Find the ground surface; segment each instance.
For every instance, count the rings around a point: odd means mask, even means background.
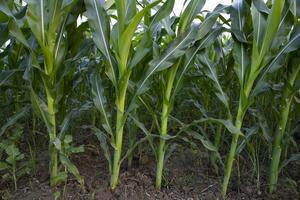
[[[19,189],[15,192],[8,190],[8,185],[4,183],[0,183],[0,192],[9,194],[9,199],[24,200],[47,200],[54,199],[53,194],[55,190],[64,191],[64,199],[71,200],[83,200],[87,199],[106,200],[114,199],[118,200],[153,200],[157,199],[170,200],[188,199],[191,200],[195,199],[213,200],[222,199],[219,190],[221,181],[221,177],[213,173],[212,169],[207,163],[207,158],[201,156],[201,154],[194,154],[186,150],[174,153],[167,163],[167,169],[164,187],[161,192],[156,191],[154,185],[155,163],[153,158],[147,156],[143,157],[140,165],[136,160],[131,170],[124,166],[120,176],[120,185],[113,194],[109,189],[109,176],[107,167],[107,163],[101,152],[97,152],[94,148],[86,148],[85,152],[80,154],[74,155],[72,159],[85,179],[85,183],[84,187],[80,186],[71,176],[66,185],[59,188],[50,188],[49,183],[47,159],[41,151],[38,157],[38,165],[37,174],[32,177],[25,177],[19,180]],[[247,181],[250,173],[249,169],[244,169],[242,178],[242,183],[239,187],[235,172],[233,176],[227,199],[262,199],[284,199],[293,200],[300,199],[299,192],[300,194],[300,173],[296,165],[291,175],[293,179],[297,181],[298,188],[292,187],[289,184],[282,182],[278,192],[270,197],[266,192],[267,187],[263,178],[260,182],[261,192],[257,188],[256,182]]]

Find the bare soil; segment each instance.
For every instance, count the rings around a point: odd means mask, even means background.
[[[124,162],[120,178],[120,183],[115,192],[111,192],[109,188],[109,176],[107,163],[102,153],[95,150],[98,148],[91,148],[87,147],[85,152],[73,156],[72,160],[86,180],[84,186],[82,186],[76,182],[75,178],[70,176],[66,184],[53,189],[49,185],[48,171],[46,151],[39,153],[38,159],[38,167],[36,175],[20,179],[18,183],[19,189],[16,191],[10,190],[12,187],[0,180],[0,199],[6,192],[8,199],[21,200],[50,200],[54,199],[53,193],[59,190],[66,200],[86,200],[90,199],[101,200],[167,200],[180,200],[184,199],[189,200],[215,200],[222,199],[220,189],[222,175],[216,175],[209,164],[206,157],[202,157],[199,153],[196,154],[186,150],[179,152],[175,152],[167,162],[163,190],[157,191],[154,186],[155,180],[155,160],[150,156],[145,156],[140,160],[134,160],[133,166],[129,169]],[[245,169],[241,169],[241,184],[239,184],[236,171],[234,171],[229,190],[228,195],[226,199],[235,200],[240,199],[244,200],[261,199],[282,199],[293,200],[300,199],[300,172],[296,165],[290,172],[292,180],[296,180],[298,187],[291,187],[285,180],[281,180],[280,186],[277,193],[272,195],[267,194],[267,189],[266,180],[262,177],[260,181],[260,190],[257,186],[257,182],[249,181],[254,179],[250,176],[251,168]]]

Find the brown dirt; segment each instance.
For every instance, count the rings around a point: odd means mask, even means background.
[[[153,158],[145,156],[142,160],[143,164],[139,164],[136,160],[133,167],[129,169],[123,168],[120,177],[120,182],[119,186],[113,194],[109,188],[109,175],[106,161],[102,154],[90,148],[86,148],[85,153],[74,155],[72,159],[85,179],[85,185],[81,186],[70,176],[65,186],[61,186],[57,188],[50,188],[49,182],[47,162],[47,158],[40,156],[38,159],[39,166],[35,178],[24,178],[19,181],[19,189],[15,192],[12,191],[8,192],[7,185],[0,183],[0,192],[9,194],[9,199],[20,200],[50,200],[54,199],[53,194],[56,191],[64,191],[64,199],[69,200],[86,200],[90,199],[101,200],[162,200],[179,200],[183,199],[190,200],[213,200],[222,199],[220,191],[221,177],[214,174],[209,166],[206,158],[188,151],[181,153],[177,152],[173,154],[169,162],[167,163],[163,189],[159,192],[154,188],[155,163]],[[240,187],[236,180],[238,179],[233,176],[227,199],[234,200],[241,199],[245,200],[260,199],[286,199],[293,200],[300,199],[299,193],[300,175],[296,173],[298,180],[298,189],[293,189],[285,183],[281,183],[282,186],[277,193],[271,196],[267,195],[266,191],[267,185],[263,186],[266,181],[261,179],[261,184],[262,192],[257,192],[256,182],[246,181],[247,177],[242,177],[243,182]],[[41,152],[39,155],[46,155]],[[296,166],[294,171],[297,171]]]

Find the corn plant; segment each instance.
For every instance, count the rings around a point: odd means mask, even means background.
[[[286,127],[289,117],[289,115],[291,107],[295,93],[293,89],[295,87],[295,83],[297,79],[300,68],[299,61],[296,59],[292,59],[288,65],[288,72],[286,81],[282,96],[280,115],[279,121],[279,125],[274,135],[273,150],[271,158],[270,171],[270,178],[269,182],[270,186],[270,192],[274,192],[277,182],[278,182],[279,166],[281,156],[282,142],[283,139],[286,131]]]
[[[184,74],[193,61],[197,53],[202,50],[206,47],[210,45],[213,40],[220,34],[221,30],[220,28],[213,28],[214,25],[220,13],[226,8],[220,4],[212,13],[207,14],[206,18],[202,22],[200,26],[197,31],[197,35],[193,37],[194,42],[198,42],[195,46],[191,46],[190,49],[187,48],[184,50],[189,52],[186,57],[178,55],[176,61],[163,73],[162,77],[163,93],[161,118],[160,131],[160,142],[158,150],[158,158],[156,172],[156,188],[159,189],[161,188],[161,183],[163,170],[163,166],[165,161],[165,153],[166,149],[165,144],[165,138],[168,134],[168,117],[172,109],[176,95],[178,92]],[[200,12],[202,8],[206,1],[190,1],[181,15],[179,21],[177,32],[178,37],[188,31],[190,28],[189,23],[190,25]],[[171,50],[172,49],[177,48],[172,46]]]
[[[50,165],[51,177],[50,181],[51,185],[55,185],[62,181],[62,177],[65,177],[64,173],[59,173],[58,169],[59,161],[57,146],[61,138],[58,137],[58,123],[56,116],[58,109],[57,105],[63,95],[61,87],[61,80],[64,76],[64,73],[60,76],[62,70],[64,59],[67,53],[67,49],[65,35],[66,25],[69,14],[76,1],[74,2],[57,0],[56,2],[44,1],[30,0],[25,8],[26,20],[39,46],[41,54],[37,53],[35,43],[30,46],[16,23],[9,30],[18,30],[17,34],[13,34],[23,45],[29,49],[31,58],[31,63],[33,64],[27,67],[33,66],[38,71],[38,75],[43,84],[43,88],[46,95],[46,103],[38,96],[37,91],[38,87],[35,86],[36,82],[37,81],[32,78],[36,76],[29,76],[25,78],[30,82],[30,89],[32,104],[36,112],[45,122],[49,136]],[[63,153],[60,157],[64,166],[77,177],[79,182],[83,182],[76,167],[63,157]],[[43,58],[43,62],[41,64],[39,58],[40,54]]]
[[[111,189],[114,191],[118,183],[121,161],[124,125],[126,120],[126,98],[130,77],[133,69],[136,65],[145,55],[143,52],[132,52],[132,45],[133,39],[143,18],[144,17],[149,19],[151,9],[161,1],[156,1],[147,5],[139,11],[135,1],[127,1],[123,0],[115,1],[115,5],[117,13],[117,23],[112,26],[111,23],[112,16],[108,14],[108,10],[105,9],[105,1],[85,0],[85,4],[87,10],[86,14],[93,33],[93,38],[96,45],[102,54],[105,60],[105,65],[104,65],[107,76],[112,83],[115,93],[115,106],[116,110],[115,123],[115,131],[113,131],[110,120],[111,113],[107,109],[107,102],[99,75],[95,75],[91,80],[95,106],[101,113],[102,125],[104,129],[111,137],[111,142],[114,147],[114,153],[113,160],[110,162],[110,156],[106,156],[111,164],[110,166],[111,176]],[[145,33],[145,39],[148,39]],[[159,17],[163,17],[162,13]]]
[[[280,28],[285,28],[286,18],[287,15],[282,14],[285,3],[285,1],[278,1],[274,0],[271,10],[267,12],[268,8],[264,3],[253,1],[251,5],[252,22],[253,32],[253,39],[251,49],[251,56],[249,56],[249,51],[245,42],[249,40],[246,30],[247,25],[247,12],[249,13],[250,6],[244,1],[235,1],[232,8],[231,15],[231,19],[232,23],[231,28],[233,32],[236,43],[235,41],[233,52],[235,62],[235,68],[240,84],[240,96],[239,105],[235,121],[235,126],[239,129],[241,129],[243,123],[243,119],[249,106],[253,102],[255,94],[254,91],[258,88],[253,89],[255,83],[264,70],[268,69],[268,64],[278,57],[274,56],[274,53],[279,55],[283,52],[278,49],[279,43],[283,41]],[[229,180],[230,179],[234,158],[236,153],[236,149],[238,142],[239,134],[233,135],[225,171],[222,189],[224,195],[226,194]],[[268,15],[267,20],[263,15],[267,13]],[[275,52],[270,52],[269,49],[271,49]]]

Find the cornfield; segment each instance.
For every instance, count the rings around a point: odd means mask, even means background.
[[[218,4],[212,11],[204,10],[205,0],[185,0],[179,15],[174,13],[175,0],[0,0],[0,191],[1,199],[241,199],[296,199],[300,198],[300,49],[300,0],[235,0],[229,5]],[[48,191],[48,197],[43,196],[43,189]],[[188,191],[182,188],[191,187]]]

